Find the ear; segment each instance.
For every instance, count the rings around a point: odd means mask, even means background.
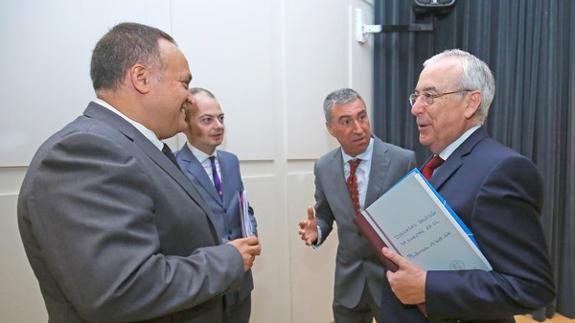
[[[128,77],[131,83],[135,90],[143,94],[147,93],[151,91],[151,74],[150,70],[145,67],[144,65],[140,64],[135,64],[129,69],[128,73],[129,73]]]
[[[464,115],[466,119],[470,119],[475,115],[479,108],[481,101],[482,95],[481,97],[481,92],[476,90],[477,91],[472,91],[469,96],[469,102],[465,109],[464,114]]]
[[[332,131],[331,123],[328,121],[326,121],[325,124],[326,128],[330,134],[330,135],[335,137]]]

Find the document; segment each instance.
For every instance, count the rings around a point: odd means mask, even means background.
[[[252,223],[249,212],[249,205],[247,197],[247,193],[244,189],[243,191],[238,193],[239,194],[240,212],[241,221],[242,235],[243,237],[247,237],[256,235],[255,229]]]
[[[356,223],[362,232],[373,246],[385,245],[399,254],[426,270],[454,270],[477,269],[488,271],[493,269],[478,247],[471,232],[445,201],[423,176],[418,169],[414,169],[362,212]]]

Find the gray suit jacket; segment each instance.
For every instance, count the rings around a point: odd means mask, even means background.
[[[178,163],[186,176],[190,179],[208,204],[214,214],[214,222],[216,230],[220,238],[224,241],[234,240],[242,237],[239,195],[244,189],[237,156],[229,152],[218,150],[217,157],[220,167],[222,182],[223,197],[221,199],[215,188],[213,183],[208,176],[202,165],[194,155],[187,145],[184,145],[181,150],[177,152],[176,156]],[[251,271],[249,271],[245,274],[239,291],[231,292],[226,295],[226,305],[234,304],[248,296],[253,288],[253,281]],[[256,227],[256,220],[250,207],[250,218],[253,226]]]
[[[213,214],[194,187],[179,169],[133,126],[114,113],[92,102],[81,116],[50,138],[40,147],[31,163],[21,189],[18,204],[18,223],[25,249],[40,286],[51,322],[117,322],[121,321],[180,322],[223,322],[223,294],[238,285],[243,275],[243,261],[238,251],[232,245],[221,245],[213,223]]]
[[[382,290],[387,284],[385,277],[385,270],[376,253],[369,243],[360,233],[353,221],[355,214],[351,199],[346,186],[344,175],[341,149],[337,148],[323,156],[317,161],[314,169],[316,190],[315,194],[317,223],[321,229],[324,242],[332,229],[333,221],[337,222],[339,243],[337,251],[334,296],[335,301],[351,309],[359,303],[364,286],[366,281],[375,303],[382,299]],[[410,170],[416,166],[415,156],[414,152],[386,143],[375,137],[374,147],[365,205],[369,206],[373,202]]]

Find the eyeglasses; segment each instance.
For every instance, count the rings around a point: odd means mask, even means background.
[[[463,92],[471,91],[473,90],[465,89],[462,89],[454,91],[436,94],[432,94],[425,92],[421,94],[411,93],[408,98],[410,105],[413,106],[419,97],[423,97],[423,102],[427,105],[432,105],[435,99],[446,95]]]

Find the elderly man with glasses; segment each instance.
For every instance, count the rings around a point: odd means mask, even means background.
[[[386,248],[381,251],[400,267],[396,272],[387,272],[387,278],[394,294],[405,306],[403,310],[411,315],[420,314],[408,305],[425,304],[428,321],[473,322],[514,322],[513,315],[533,311],[550,303],[554,297],[554,284],[544,235],[539,220],[543,197],[542,178],[534,164],[527,158],[491,139],[483,127],[495,90],[494,78],[488,66],[476,57],[462,50],[447,50],[427,60],[414,92],[409,98],[412,113],[418,126],[420,143],[430,149],[433,154],[426,166],[431,183],[471,230],[481,250],[493,267],[492,271],[470,270],[426,271]],[[426,322],[421,314],[420,320],[408,319],[399,322]],[[382,311],[390,310],[384,302]]]

